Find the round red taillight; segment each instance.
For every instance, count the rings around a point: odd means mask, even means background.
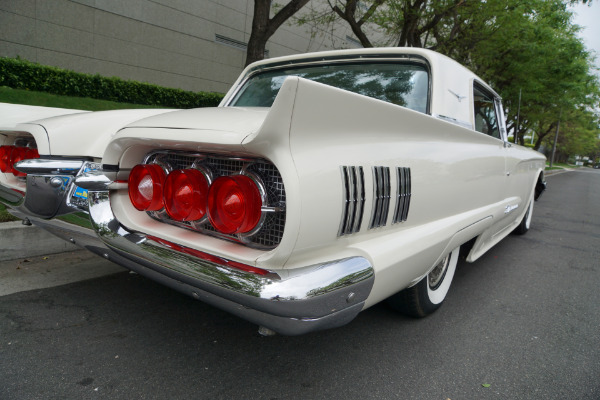
[[[14,168],[14,164],[27,158],[26,157],[26,156],[28,149],[24,147],[13,147],[10,158],[11,167],[13,175],[18,177],[22,177],[26,176],[26,173],[21,172]]]
[[[166,176],[164,171],[159,165],[153,164],[141,164],[134,167],[129,175],[128,188],[130,200],[135,208],[141,211],[157,211],[163,209],[163,185]]]
[[[199,170],[193,169],[187,169],[185,170],[176,170],[170,173],[165,181],[163,194],[164,205],[168,215],[173,219],[177,221],[192,221],[202,219],[206,213],[207,197],[209,187],[208,180]]]
[[[0,146],[0,171],[4,173],[11,173],[12,171],[11,154],[13,147],[14,146]]]
[[[37,149],[29,148],[28,147],[25,153],[25,159],[36,159],[40,157]]]
[[[218,231],[226,234],[243,233],[248,232],[255,228],[261,217],[261,211],[262,201],[260,193],[256,184],[251,178],[243,175],[235,175],[231,176],[223,176],[216,179],[212,184],[209,190],[208,199],[208,216],[211,223]]]

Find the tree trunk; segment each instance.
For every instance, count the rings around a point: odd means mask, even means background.
[[[264,56],[266,45],[268,39],[267,32],[269,21],[271,1],[269,0],[254,0],[254,13],[252,25],[252,29],[247,48],[246,62],[245,65],[264,59]]]
[[[556,126],[557,122],[554,122],[550,124],[546,130],[541,130],[536,134],[537,138],[537,139],[534,146],[534,150],[539,150],[540,147],[544,138],[549,134],[553,132]]]
[[[375,0],[367,11],[360,20],[356,19],[357,0],[347,0],[343,10],[336,5],[331,8],[339,17],[347,22],[354,34],[359,40],[364,48],[369,48],[374,46],[370,41],[365,33],[362,29],[363,24],[369,20],[373,15],[378,7],[385,1],[383,0]]]
[[[265,50],[267,41],[276,31],[281,25],[291,17],[305,5],[307,4],[309,0],[292,0],[270,19],[271,0],[254,0],[254,13],[252,26],[252,30],[247,47],[246,61],[245,64],[246,66],[256,61],[264,59]]]

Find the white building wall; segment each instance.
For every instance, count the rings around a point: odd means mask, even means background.
[[[188,90],[225,92],[243,69],[246,50],[215,41],[217,36],[243,43],[248,41],[252,24],[253,0],[0,0],[0,56],[21,58],[47,65],[51,65],[86,73],[114,76]],[[344,25],[336,26],[334,32],[312,37],[308,27],[288,23],[281,27],[266,45],[270,57],[337,48],[357,47],[355,43],[346,38],[352,34]],[[314,7],[324,3],[313,0]]]

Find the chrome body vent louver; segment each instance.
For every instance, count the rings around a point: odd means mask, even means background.
[[[341,166],[344,199],[343,212],[338,236],[354,233],[359,231],[361,226],[364,212],[365,195],[364,174],[362,166]]]
[[[389,212],[390,196],[391,189],[390,188],[390,172],[388,167],[376,166],[378,167],[373,167],[374,197],[373,208],[370,225],[369,224],[369,229],[385,226]]]
[[[398,167],[397,170],[397,194],[396,207],[393,220],[393,223],[405,222],[407,219],[410,203],[411,195],[411,172],[410,168]]]
[[[348,235],[360,231],[364,212],[365,196],[365,186],[363,166],[341,166],[343,189],[343,211],[338,236]],[[373,203],[369,229],[381,227],[386,225],[390,213],[391,193],[391,176],[389,167],[378,166],[372,167],[373,179]],[[392,220],[393,224],[407,221],[411,197],[411,169],[406,167],[396,167],[396,201]]]

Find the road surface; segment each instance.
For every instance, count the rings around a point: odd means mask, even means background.
[[[586,170],[548,176],[549,189],[535,205],[532,228],[525,236],[509,236],[474,264],[460,263],[445,305],[434,315],[418,321],[398,315],[384,305],[374,306],[343,328],[295,337],[259,337],[255,326],[139,276],[124,272],[93,279],[77,280],[77,268],[94,261],[84,258],[68,267],[75,271],[65,285],[20,291],[0,296],[0,399],[163,399],[455,399],[600,399],[600,170]],[[16,268],[16,264],[0,263],[0,272]]]

